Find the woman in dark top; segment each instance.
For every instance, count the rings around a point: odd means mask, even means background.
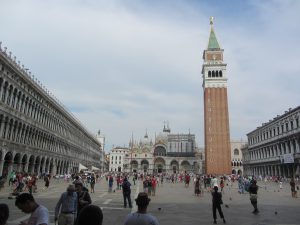
[[[293,198],[297,197],[296,196],[296,190],[295,185],[296,187],[295,182],[293,177],[290,182],[291,192]]]
[[[250,187],[249,186],[250,201],[254,208],[254,209],[253,213],[256,214],[260,211],[258,210],[257,205],[257,195],[258,187],[256,183],[256,180],[252,180]]]

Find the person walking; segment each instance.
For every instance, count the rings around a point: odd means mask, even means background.
[[[291,193],[292,197],[295,198],[297,197],[296,186],[294,179],[293,177],[290,181]]]
[[[224,183],[224,179],[222,176],[220,182],[221,193],[223,193],[223,189],[225,185]]]
[[[94,187],[96,182],[96,180],[94,174],[92,174],[90,179],[90,183],[91,193],[95,193]]]
[[[44,190],[49,188],[50,182],[50,175],[48,174],[47,176],[46,174],[44,178],[45,186],[43,189]]]
[[[249,188],[250,200],[250,201],[254,208],[254,211],[252,213],[256,214],[260,212],[259,211],[257,207],[257,197],[258,187],[256,183],[257,183],[256,180],[252,180]]]
[[[77,193],[77,203],[78,201],[77,208],[77,215],[79,215],[81,209],[88,205],[92,203],[91,198],[88,192],[83,190],[83,183],[81,182],[76,182],[75,185],[75,189]]]
[[[157,181],[155,176],[153,176],[151,180],[152,184],[152,196],[155,196],[156,192],[156,189]]]
[[[66,192],[62,193],[62,194],[59,200],[56,205],[55,210],[55,215],[54,222],[58,221],[58,225],[74,225],[75,219],[76,221],[77,211],[77,203],[78,205],[77,198],[77,194],[75,191],[75,185],[69,185]]]
[[[113,183],[114,181],[112,175],[109,175],[108,181],[108,185],[109,187],[108,192],[112,192]]]
[[[218,208],[218,211],[221,219],[222,217],[223,221],[224,225],[226,222],[226,221],[223,214],[221,206],[221,204],[223,204],[222,198],[222,194],[219,192],[218,191],[218,187],[216,186],[213,187],[214,191],[212,193],[212,206],[213,214],[214,224],[217,224],[216,218],[217,219],[216,211]]]
[[[49,213],[47,208],[43,206],[36,203],[32,195],[28,193],[23,193],[16,197],[15,205],[23,212],[26,213],[31,213],[31,215],[27,221],[23,221],[19,224],[21,225],[49,225]]]
[[[152,215],[147,213],[147,208],[151,200],[145,192],[140,192],[135,200],[136,204],[138,208],[137,212],[132,213],[128,214],[126,218],[125,217],[124,225],[135,225],[139,224],[148,225],[159,225],[158,219]]]
[[[195,196],[199,196],[200,192],[200,178],[198,177],[196,177],[196,180],[194,186],[194,192]]]
[[[131,187],[130,187],[131,185],[126,176],[123,181],[122,188],[124,203],[124,208],[128,207],[127,206],[127,201],[128,199],[128,204],[130,208],[132,208],[131,195]]]

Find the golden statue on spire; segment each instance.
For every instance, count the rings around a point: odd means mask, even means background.
[[[214,25],[213,24],[214,17],[212,15],[210,18],[210,25]]]

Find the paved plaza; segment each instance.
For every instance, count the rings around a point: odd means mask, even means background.
[[[260,213],[257,215],[252,214],[253,209],[250,203],[248,194],[238,194],[236,181],[232,189],[226,186],[223,196],[223,210],[227,224],[238,225],[267,225],[300,224],[300,198],[295,199],[291,198],[289,185],[284,183],[283,190],[278,192],[279,186],[273,182],[265,184],[259,181],[259,193],[258,204]],[[151,202],[147,211],[157,217],[161,225],[171,225],[176,224],[189,225],[212,224],[211,199],[210,193],[206,192],[203,197],[197,197],[193,195],[194,188],[192,184],[189,188],[185,188],[183,183],[171,184],[173,183],[165,183],[157,188],[156,196],[151,196]],[[127,208],[123,208],[123,200],[121,191],[117,190],[109,194],[105,178],[95,185],[95,193],[91,193],[92,203],[99,206],[103,209],[104,217],[103,225],[121,225],[131,209]],[[34,194],[36,201],[49,209],[51,224],[54,224],[54,209],[60,195],[66,188],[68,184],[63,181],[52,180],[50,184],[49,190],[44,191],[40,190],[43,185],[42,180],[39,184],[39,192]],[[28,217],[14,206],[15,200],[8,199],[8,195],[9,189],[6,184],[5,188],[0,191],[0,202],[9,204],[10,211],[10,217],[8,223],[10,225],[15,225]],[[137,185],[132,187],[132,201],[138,192],[142,189],[141,182]],[[219,218],[218,219],[218,224],[223,224]],[[137,210],[134,207],[132,211]]]

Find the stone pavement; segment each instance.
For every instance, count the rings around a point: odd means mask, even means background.
[[[227,185],[223,196],[223,210],[227,224],[238,225],[291,225],[300,224],[300,198],[295,199],[291,198],[289,184],[284,184],[284,189],[278,192],[278,185],[272,182],[265,185],[264,183],[257,183],[260,187],[259,191],[258,204],[260,213],[257,215],[252,214],[253,209],[250,203],[248,194],[238,194],[236,184],[235,183],[231,191]],[[147,211],[157,217],[161,225],[181,224],[186,225],[212,224],[211,197],[210,192],[205,192],[204,197],[197,197],[193,195],[193,185],[186,189],[182,183],[173,184],[169,183],[165,183],[157,188],[157,192],[156,196],[151,196],[151,202]],[[94,204],[100,206],[103,210],[104,218],[103,225],[109,225],[122,224],[127,214],[131,212],[129,208],[123,208],[123,200],[121,191],[118,190],[112,193],[107,193],[107,185],[104,179],[96,185],[96,193],[91,195]],[[59,182],[55,181],[50,184],[49,190],[35,193],[34,196],[38,202],[44,205],[49,209],[50,217],[50,221],[53,225],[54,207],[60,195],[68,185],[64,182]],[[14,205],[14,200],[7,199],[8,193],[7,187],[0,192],[0,202],[4,202],[8,204],[11,211],[11,215],[9,219],[9,225],[17,224],[28,216],[19,211]],[[139,186],[133,186],[132,195],[132,200],[134,204],[134,198],[142,187],[141,181]],[[223,224],[219,218],[218,224]],[[136,212],[136,207],[131,210]]]

